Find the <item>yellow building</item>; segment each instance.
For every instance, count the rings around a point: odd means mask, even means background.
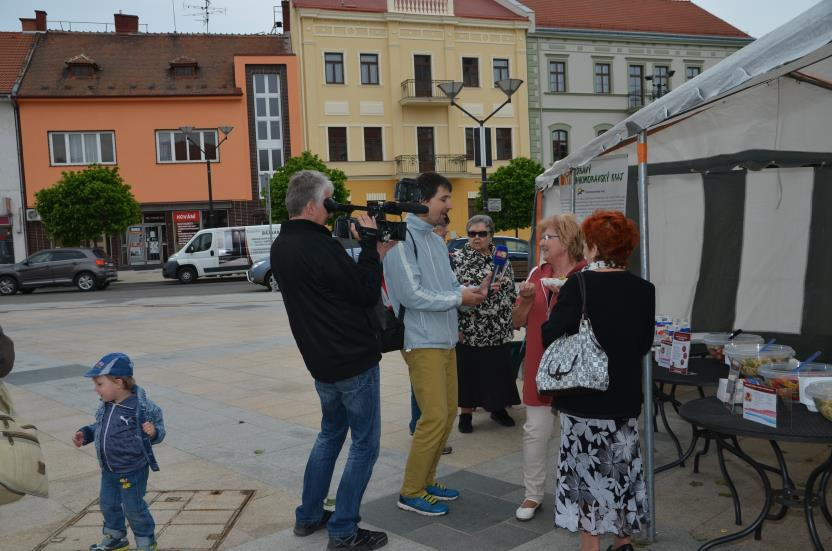
[[[345,171],[353,203],[363,203],[367,200],[393,200],[394,185],[401,177],[414,177],[420,172],[434,170],[448,177],[454,186],[451,231],[462,236],[480,186],[481,174],[474,160],[476,122],[453,106],[438,84],[457,80],[466,84],[455,101],[481,120],[505,102],[507,95],[493,83],[509,77],[526,81],[526,35],[533,23],[525,8],[509,0],[293,0],[289,29],[293,47],[300,61],[305,148],[319,155],[330,167]],[[516,156],[530,156],[527,86],[523,85],[485,125],[490,129],[493,166],[488,169],[489,174]]]

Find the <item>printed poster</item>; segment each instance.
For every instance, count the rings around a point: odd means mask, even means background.
[[[579,223],[586,217],[596,210],[614,210],[624,213],[626,208],[627,190],[628,158],[626,154],[597,158],[584,165],[573,169],[573,179],[576,197],[575,215]],[[572,185],[559,186],[561,212],[572,212]]]

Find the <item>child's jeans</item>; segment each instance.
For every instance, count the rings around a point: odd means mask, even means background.
[[[103,534],[108,534],[115,538],[121,538],[126,537],[125,517],[129,522],[134,534],[138,551],[148,550],[155,541],[155,523],[144,500],[146,489],[149,468],[146,466],[138,470],[128,473],[114,473],[107,470],[102,470],[100,494],[100,505],[104,520]]]

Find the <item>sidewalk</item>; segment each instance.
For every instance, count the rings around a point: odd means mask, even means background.
[[[118,272],[118,278],[115,284],[132,283],[145,283],[165,281],[162,275],[162,268],[157,269],[135,270],[120,269]]]
[[[99,537],[100,517],[95,506],[100,472],[91,446],[75,449],[70,440],[76,428],[90,421],[98,402],[89,382],[80,375],[103,354],[116,349],[129,353],[136,363],[136,380],[163,409],[169,436],[155,450],[162,470],[150,476],[148,497],[158,524],[160,551],[179,549],[218,549],[241,551],[324,550],[326,533],[298,539],[291,532],[306,459],[321,419],[317,395],[292,338],[279,292],[195,297],[174,301],[146,298],[110,304],[98,301],[1,306],[4,328],[14,340],[18,351],[15,371],[7,378],[21,418],[40,428],[50,481],[49,499],[28,498],[0,508],[0,547],[5,551],[44,549],[50,551],[84,551]],[[475,414],[473,434],[451,433],[452,454],[441,459],[439,477],[464,491],[445,517],[423,517],[396,509],[395,503],[411,438],[407,430],[410,391],[406,368],[399,354],[390,353],[382,359],[382,449],[363,503],[361,524],[386,530],[392,540],[386,549],[463,551],[579,549],[578,536],[552,526],[552,496],[548,494],[542,511],[532,522],[520,523],[512,517],[522,498],[522,407],[511,408],[518,426],[506,429],[490,421],[486,413]],[[713,451],[702,460],[701,474],[693,474],[690,465],[659,475],[656,492],[658,542],[642,547],[660,551],[696,550],[703,541],[735,531],[732,506]],[[810,544],[801,511],[790,511],[782,521],[765,523],[762,543],[750,538],[720,549],[809,549]],[[759,482],[729,456],[728,467],[743,499],[743,521],[754,519],[761,505]],[[829,450],[822,446],[785,445],[795,481],[802,481],[814,463]],[[659,465],[673,457],[673,445],[662,431],[656,435],[656,461]],[[766,444],[745,439],[744,450],[770,458]],[[334,493],[347,452],[339,460],[330,495]],[[821,536],[828,545],[832,533],[819,517]],[[553,441],[549,461],[553,472],[555,445]],[[675,421],[681,435],[689,434],[681,422]],[[545,487],[555,488],[551,475]]]

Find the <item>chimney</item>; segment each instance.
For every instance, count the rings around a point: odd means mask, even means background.
[[[47,28],[47,12],[40,10],[35,10],[35,18],[20,18],[22,30],[24,32],[46,32]]]
[[[139,20],[138,16],[119,13],[114,15],[114,20],[116,33],[138,33]]]
[[[290,18],[290,4],[289,0],[282,0],[281,4],[282,10],[282,33],[289,33],[291,29]]]

